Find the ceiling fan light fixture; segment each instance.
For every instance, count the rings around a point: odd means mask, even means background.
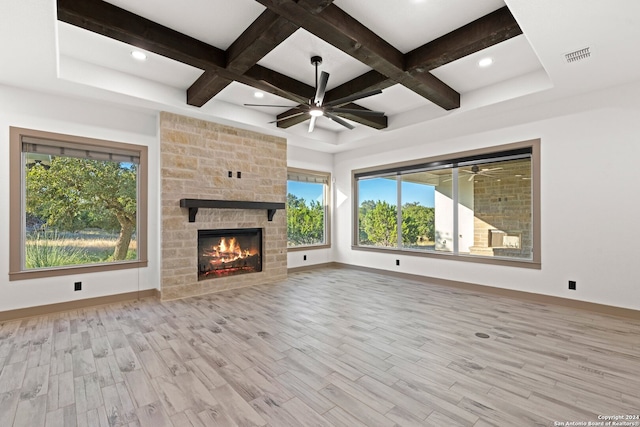
[[[279,124],[295,117],[304,116],[299,118],[305,121],[310,117],[309,132],[313,132],[317,118],[322,116],[327,118],[350,130],[355,128],[352,124],[340,117],[341,114],[370,116],[379,117],[384,117],[384,112],[374,111],[355,105],[356,108],[349,107],[349,103],[361,99],[382,93],[382,89],[378,89],[366,92],[357,92],[351,95],[336,99],[325,103],[324,100],[328,81],[330,74],[324,71],[318,74],[318,67],[322,62],[322,58],[314,55],[311,59],[311,63],[315,68],[316,79],[315,94],[307,103],[299,105],[286,113],[279,115],[277,119],[268,123],[275,123]],[[289,106],[283,105],[253,104],[244,103],[244,106],[290,108]],[[253,93],[256,97],[258,91]]]

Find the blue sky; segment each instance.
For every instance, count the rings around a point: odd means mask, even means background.
[[[304,199],[308,202],[315,200],[319,202],[322,202],[323,185],[316,183],[309,183],[294,181],[288,181],[287,185],[287,189],[288,193],[291,193],[300,198],[300,197]]]
[[[359,181],[359,204],[366,200],[382,200],[394,205],[397,203],[397,183],[395,180],[382,178],[373,178],[369,179],[364,179]],[[404,182],[402,184],[402,203],[419,202],[421,206],[434,207],[434,187],[429,185]]]
[[[395,180],[380,178],[373,178],[359,181],[360,185],[359,190],[359,203],[366,200],[382,200],[395,205],[397,200]],[[407,182],[402,182],[403,203],[418,202],[423,206],[434,207],[434,187],[429,185],[419,184]],[[322,201],[322,184],[288,181],[287,188],[288,192],[305,199],[308,202],[312,200]]]

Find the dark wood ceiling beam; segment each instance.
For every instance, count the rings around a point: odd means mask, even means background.
[[[230,47],[226,52],[101,0],[57,0],[57,11],[59,20],[204,70],[206,70],[187,91],[187,102],[191,105],[202,106],[234,80],[255,88],[293,101],[305,105],[315,92],[314,88],[296,80],[255,64],[266,54],[297,30],[298,26],[268,9],[256,19]],[[321,11],[331,0],[304,0],[317,11]],[[382,125],[379,117],[374,127]],[[367,124],[372,118],[363,119],[363,124]],[[351,104],[353,108],[364,108],[355,104]]]
[[[332,4],[334,0],[296,0],[297,3],[311,13],[314,14],[320,13],[322,11],[327,7]]]
[[[57,11],[59,20],[94,32],[201,69],[208,69],[214,67],[224,67],[226,63],[226,56],[224,51],[113,5],[101,0],[57,0]]]
[[[429,73],[415,73],[405,72],[405,63],[403,54],[352,17],[347,14],[335,5],[331,4],[319,12],[312,6],[320,0],[301,0],[297,3],[293,0],[257,0],[258,2],[358,60],[391,79],[402,84],[445,109],[451,109],[458,108],[460,104],[460,95],[454,90]]]
[[[379,89],[383,90],[396,84],[396,82],[381,74],[374,70],[372,70],[366,73],[340,85],[326,92],[324,100],[328,102],[355,94],[357,94]]]
[[[513,37],[520,35],[522,31],[509,9],[505,6],[491,13],[426,44],[406,54],[406,67],[407,71],[427,72],[443,65],[507,40]]]
[[[218,70],[207,70],[188,88],[186,93],[187,99],[187,104],[192,106],[201,107],[230,84],[235,79],[228,79],[221,76]]]
[[[307,104],[310,98],[314,96],[315,92],[315,88],[311,86],[289,77],[277,72],[258,65],[254,65],[243,75],[238,77],[238,81],[256,87],[259,85],[261,89],[273,94],[287,98],[301,104]]]
[[[190,104],[201,106],[209,100],[206,94],[220,90],[234,80],[303,104],[315,93],[313,88],[295,80],[258,66],[254,66],[256,79],[226,69],[227,62],[225,52],[219,49],[110,4],[101,0],[58,0],[58,19],[71,24],[97,33],[205,70],[201,76],[186,92]],[[282,26],[284,19],[276,17],[271,24]],[[274,86],[282,83],[284,89]],[[275,17],[270,11],[267,16]],[[246,42],[237,41],[239,45]]]
[[[298,27],[267,8],[228,48],[226,52],[226,69],[232,73],[243,74],[252,67],[268,53],[298,29]],[[187,103],[196,106],[202,106],[226,87],[232,81],[221,76],[217,70],[207,70],[187,91]]]
[[[227,69],[237,73],[243,73],[252,67],[266,55],[296,31],[299,27],[268,9],[267,9],[235,40],[227,50]]]

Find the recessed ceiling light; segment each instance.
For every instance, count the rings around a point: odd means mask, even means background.
[[[264,93],[259,91],[255,91],[257,92],[254,92],[254,97],[257,98],[264,98]]]
[[[147,59],[147,55],[143,52],[138,50],[135,50],[131,52],[131,56],[135,59],[141,61],[143,61]]]
[[[493,59],[489,57],[487,57],[482,59],[478,62],[478,66],[483,68],[492,65],[493,61]]]

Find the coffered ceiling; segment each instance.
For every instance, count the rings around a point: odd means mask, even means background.
[[[0,53],[31,68],[22,73],[13,65],[0,72],[0,82],[146,107],[180,112],[286,136],[295,143],[330,152],[345,150],[407,126],[457,117],[482,109],[500,110],[516,103],[571,95],[638,78],[638,59],[627,62],[627,69],[612,69],[604,60],[620,61],[614,54],[621,40],[640,36],[637,1],[623,0],[615,8],[602,4],[586,6],[580,1],[524,0],[293,0],[108,0],[33,0],[29,2],[3,2]],[[349,108],[385,111],[385,117],[345,115],[355,129],[351,131],[322,116],[313,134],[307,134],[306,114],[276,123],[268,123],[314,96],[315,71],[309,60],[314,54],[324,58],[319,70],[330,73],[325,101],[381,88],[381,93],[344,105]],[[566,63],[565,54],[588,47],[592,56],[575,64]],[[130,56],[133,50],[143,50],[148,59],[139,62]],[[243,104],[276,104],[284,107],[248,107]],[[479,67],[480,59],[491,58],[491,66]]]

